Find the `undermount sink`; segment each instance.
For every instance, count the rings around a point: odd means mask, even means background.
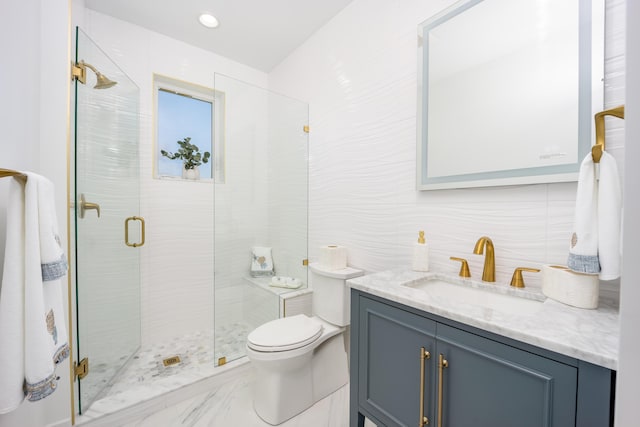
[[[483,284],[476,284],[475,286],[459,284],[447,281],[441,278],[429,278],[421,281],[409,283],[403,286],[421,290],[434,297],[445,298],[455,304],[466,304],[481,308],[491,309],[496,311],[510,314],[529,315],[534,314],[540,310],[544,301],[544,297],[541,299],[531,299],[507,293],[503,293],[496,289],[491,289],[490,287],[499,285]]]

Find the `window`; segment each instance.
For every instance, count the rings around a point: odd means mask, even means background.
[[[156,161],[155,177],[160,178],[182,178],[183,162],[179,159],[171,159],[161,154],[163,150],[170,153],[175,153],[180,148],[177,141],[183,141],[188,137],[190,143],[197,146],[202,156],[206,152],[212,154],[208,162],[199,165],[200,180],[209,180],[213,179],[217,182],[224,182],[224,94],[205,87],[172,79],[154,74],[156,132],[155,136],[156,142],[154,150]]]

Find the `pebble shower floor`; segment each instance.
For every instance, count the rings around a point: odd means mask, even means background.
[[[98,395],[91,407],[96,406],[103,406],[106,401],[115,399],[119,401],[135,399],[144,400],[149,397],[144,391],[152,388],[156,389],[160,387],[166,391],[172,391],[190,382],[194,382],[212,375],[217,362],[214,353],[214,331],[207,331],[181,336],[168,341],[141,348],[120,372],[112,378],[114,372],[106,366],[95,366],[90,370],[94,380],[88,385],[94,389],[83,390],[83,395]],[[215,342],[216,354],[225,355],[228,361],[245,355],[246,338],[251,329],[249,325],[242,323],[234,323],[218,328]],[[163,360],[177,355],[181,362],[168,366],[164,365]],[[131,401],[131,406],[140,402]]]

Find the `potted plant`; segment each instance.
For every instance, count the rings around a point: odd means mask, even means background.
[[[201,153],[199,147],[190,143],[191,137],[186,137],[181,141],[176,141],[180,148],[177,152],[173,153],[161,150],[162,155],[170,159],[179,159],[183,161],[182,177],[189,179],[200,179],[198,166],[208,163],[211,154],[208,152]]]

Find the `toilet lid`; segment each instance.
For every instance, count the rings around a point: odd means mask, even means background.
[[[302,347],[316,340],[322,333],[323,328],[321,323],[305,315],[302,314],[274,320],[266,323],[253,330],[248,336],[248,346],[253,349],[258,351],[273,352],[291,350]]]

